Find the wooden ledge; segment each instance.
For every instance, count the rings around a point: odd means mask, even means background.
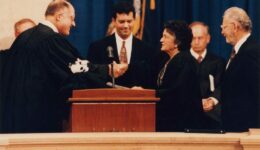
[[[155,143],[171,144],[176,143],[200,143],[214,144],[218,143],[225,144],[239,144],[241,138],[245,137],[249,134],[245,133],[237,133],[215,134],[208,134],[186,133],[155,133],[151,132],[149,133],[145,132],[135,133],[121,133],[123,132],[115,133],[102,133],[97,133],[42,133],[36,134],[38,133],[32,134],[0,134],[0,144],[18,145],[37,144],[73,144],[94,143],[98,144],[105,143],[119,143],[123,144],[144,143],[148,144]]]

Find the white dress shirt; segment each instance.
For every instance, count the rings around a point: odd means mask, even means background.
[[[120,56],[120,51],[124,40],[125,42],[125,46],[127,54],[127,60],[128,64],[130,63],[132,48],[133,39],[132,41],[133,37],[132,33],[127,39],[123,40],[117,33],[116,31],[115,34],[115,35],[117,47],[118,56]]]

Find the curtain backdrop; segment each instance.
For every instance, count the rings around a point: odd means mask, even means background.
[[[222,15],[226,9],[232,6],[236,6],[242,8],[247,11],[253,22],[253,34],[258,41],[260,37],[260,0],[180,0],[156,0],[156,10],[150,10],[149,8],[150,0],[147,0],[144,33],[143,40],[153,45],[159,49],[160,45],[160,39],[164,23],[168,20],[174,19],[175,20],[184,20],[188,23],[195,21],[202,21],[209,25],[211,36],[211,42],[208,48],[208,50],[224,58],[228,57],[231,49],[230,45],[226,44],[225,39],[221,34],[221,30],[220,26],[222,22]],[[109,23],[111,20],[112,5],[119,0],[71,0],[71,2],[74,6],[76,10],[76,27],[72,31],[69,40],[76,46],[83,57],[86,57],[89,44],[94,41],[104,37]]]

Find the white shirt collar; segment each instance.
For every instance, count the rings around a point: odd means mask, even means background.
[[[238,41],[234,47],[234,49],[236,53],[237,54],[239,50],[242,45],[248,38],[251,34],[252,33],[249,33],[247,34]]]
[[[120,37],[116,31],[115,33],[116,41],[122,43],[124,41],[127,43],[132,42],[133,36],[131,33],[130,36],[126,39],[125,40]]]
[[[191,47],[190,51],[192,56],[196,59],[199,57],[199,53],[198,55]],[[207,52],[207,50],[206,48],[200,56],[202,57],[202,61],[205,57]]]
[[[43,20],[45,21],[41,21],[42,24],[47,26],[51,28],[54,32],[59,33],[58,30],[54,24],[47,20]]]

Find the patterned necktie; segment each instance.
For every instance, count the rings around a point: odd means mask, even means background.
[[[236,51],[233,49],[230,56],[230,60],[231,62],[234,58],[236,54]]]
[[[203,58],[200,54],[198,58],[197,57],[197,62],[200,63],[201,63]]]
[[[122,46],[120,52],[120,56],[119,60],[120,58],[120,63],[128,63],[127,58],[127,53],[125,45],[125,41],[123,41]]]
[[[228,62],[226,66],[226,70],[234,58],[236,54],[235,48],[234,50],[233,48]]]

